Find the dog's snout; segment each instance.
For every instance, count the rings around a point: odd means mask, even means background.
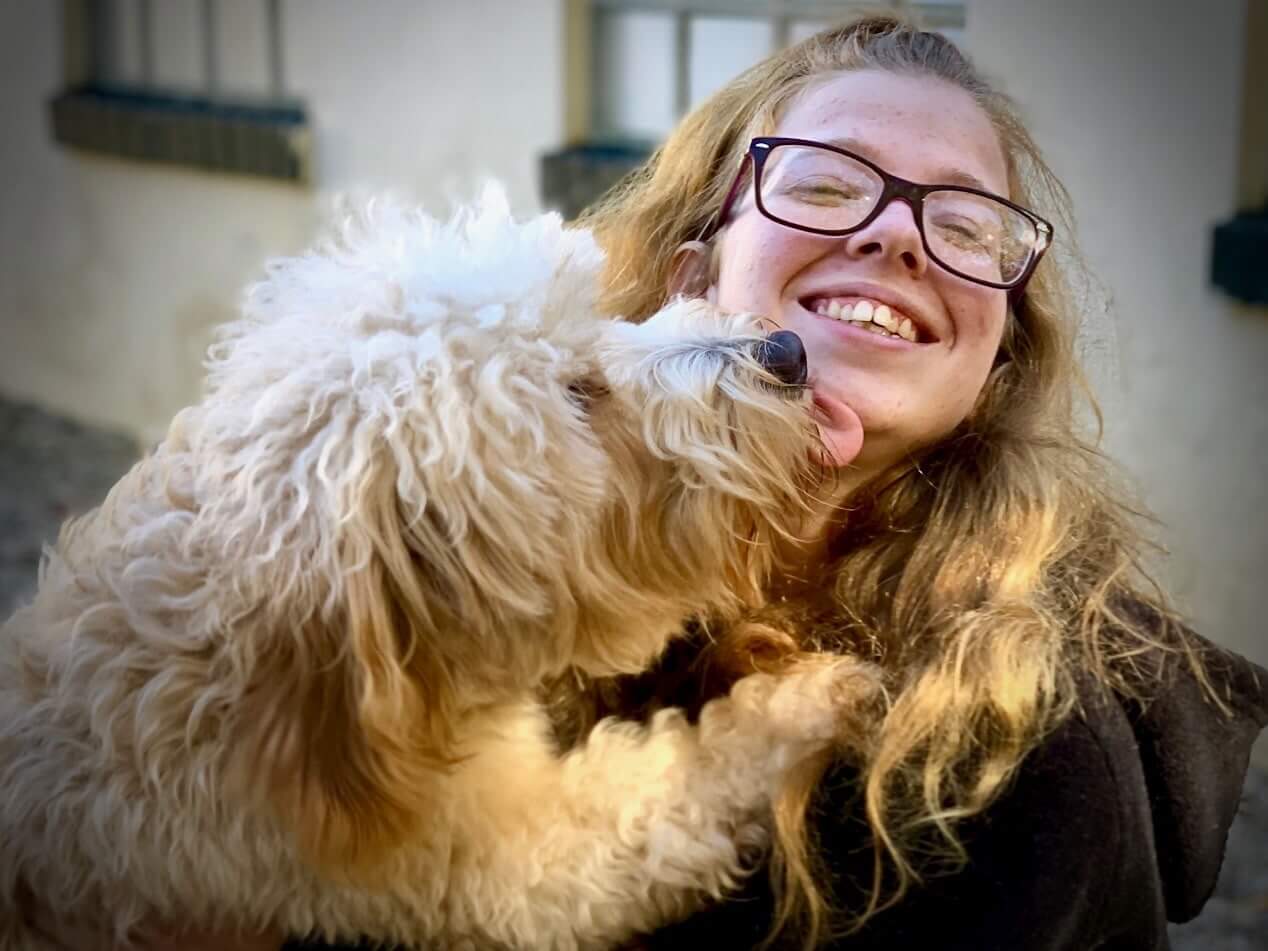
[[[786,330],[779,330],[772,333],[756,347],[755,356],[758,362],[781,382],[791,385],[801,385],[805,383],[808,375],[806,355],[802,341],[796,333]]]

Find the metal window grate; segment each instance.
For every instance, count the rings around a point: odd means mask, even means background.
[[[197,31],[197,56],[184,65],[198,77],[180,82],[160,75],[160,62],[167,40],[156,28],[157,5],[150,0],[67,0],[68,87],[49,103],[54,139],[69,146],[116,156],[301,182],[309,180],[311,137],[304,103],[285,95],[281,0],[257,0],[256,14],[265,34],[258,38],[265,62],[257,64],[268,85],[252,94],[229,94],[217,0],[198,0],[190,26]],[[169,15],[177,8],[167,5],[162,11]]]
[[[707,27],[715,32],[729,24],[765,28],[766,39],[753,52],[752,61],[798,40],[813,31],[856,12],[887,7],[915,15],[926,26],[959,38],[965,26],[965,4],[960,0],[915,3],[908,0],[684,0],[589,0],[591,35],[591,137],[606,141],[657,138],[702,98],[699,78],[704,72],[694,54]],[[670,78],[669,102],[632,124],[628,115],[622,115],[620,104],[629,91],[630,80],[617,74],[626,61],[618,47],[623,26],[627,34],[638,31],[644,36],[626,36],[636,43],[647,36],[661,60],[639,78],[654,86],[666,80],[654,72],[659,65]]]
[[[855,12],[885,6],[915,15],[925,25],[961,40],[965,22],[964,0],[919,3],[908,0],[744,0],[569,0],[569,146],[544,154],[541,159],[541,190],[544,204],[572,218],[647,158],[655,141],[661,139],[694,102],[753,62]],[[709,32],[734,55],[725,63],[704,63],[695,55]],[[630,111],[628,102],[639,99],[647,109]]]

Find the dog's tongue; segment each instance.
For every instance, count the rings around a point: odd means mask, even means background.
[[[864,437],[863,426],[857,414],[847,404],[826,395],[816,389],[813,397],[814,417],[819,429],[826,456],[826,464],[837,467],[849,465],[858,455],[862,448]]]

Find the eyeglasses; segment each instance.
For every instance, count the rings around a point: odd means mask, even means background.
[[[951,185],[921,185],[893,176],[870,161],[841,148],[809,140],[777,137],[754,138],[718,215],[701,239],[708,240],[720,230],[740,195],[746,172],[751,163],[757,209],[767,218],[790,228],[826,236],[846,236],[868,226],[896,197],[909,203],[927,255],[942,268],[968,281],[994,288],[1011,289],[1017,297],[1052,240],[1053,228],[1048,221],[1001,197],[970,187]]]

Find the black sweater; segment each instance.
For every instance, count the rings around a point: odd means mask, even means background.
[[[827,946],[842,951],[937,948],[941,951],[1163,951],[1168,948],[1166,921],[1183,922],[1197,915],[1215,887],[1229,829],[1238,807],[1252,743],[1268,721],[1268,672],[1238,657],[1212,648],[1207,656],[1211,677],[1231,709],[1231,716],[1219,711],[1180,664],[1173,663],[1155,686],[1154,699],[1145,707],[1114,696],[1089,678],[1082,685],[1080,710],[1026,757],[1009,789],[982,815],[957,827],[969,853],[968,863],[953,873],[928,877],[892,908],[870,919],[864,928]],[[767,935],[774,905],[765,874],[758,873],[741,894],[643,940],[642,947],[663,951],[754,947]],[[860,908],[870,882],[872,856],[862,824],[832,798],[849,787],[848,777],[828,775],[816,826],[822,853],[829,858],[837,903]],[[292,943],[291,951],[331,951],[331,946]],[[797,948],[794,935],[785,944]]]
[[[1212,649],[1207,658],[1212,678],[1233,711],[1226,717],[1205,697],[1199,684],[1175,663],[1147,707],[1118,699],[1089,678],[1082,684],[1081,709],[1026,758],[1010,788],[983,815],[960,826],[970,859],[957,873],[928,878],[893,907],[871,919],[862,930],[827,946],[844,951],[937,948],[941,951],[1091,951],[1157,951],[1168,948],[1166,921],[1183,922],[1197,916],[1216,885],[1229,829],[1238,808],[1252,743],[1268,721],[1268,672],[1238,657]],[[651,948],[752,947],[764,937],[771,921],[772,899],[763,877],[752,880],[746,894],[660,932],[648,941]],[[819,819],[822,854],[830,857],[838,902],[862,902],[871,877],[872,856],[857,820]],[[824,808],[819,816],[840,815]]]

